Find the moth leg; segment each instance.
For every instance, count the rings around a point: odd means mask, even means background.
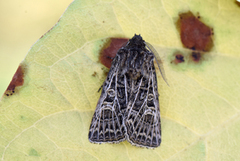
[[[98,90],[99,93],[100,91],[103,87],[103,85],[101,85],[101,86]]]

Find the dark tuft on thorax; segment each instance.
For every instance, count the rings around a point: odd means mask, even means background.
[[[127,48],[132,49],[143,49],[141,50],[145,49],[145,42],[140,35],[136,35],[135,33],[135,36],[131,39],[129,41],[129,45],[128,43]]]

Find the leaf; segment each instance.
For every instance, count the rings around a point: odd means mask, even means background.
[[[2,97],[0,104],[0,155],[3,160],[144,160],[236,160],[240,159],[239,151],[240,147],[240,126],[239,107],[240,89],[239,79],[240,63],[239,54],[240,48],[239,43],[239,5],[233,1],[179,1],[175,0],[165,1],[154,0],[150,1],[102,1],[76,0],[70,5],[57,24],[37,42],[33,46],[24,60],[20,65],[24,72],[24,84],[16,87],[14,93]],[[97,59],[106,38],[111,37],[126,37],[131,38],[135,33],[139,34],[156,48],[163,60],[165,71],[170,87],[168,87],[161,77],[158,71],[158,83],[159,89],[162,126],[162,145],[154,150],[140,148],[132,146],[126,141],[119,144],[91,144],[88,140],[88,133],[90,122],[100,94],[97,92],[106,77],[104,73],[105,68]],[[212,51],[206,54],[205,60],[198,64],[187,61],[177,65],[171,63],[176,51],[186,54],[190,51],[183,48],[175,24],[178,14],[189,10],[200,14],[204,22],[213,27],[214,31],[214,47]]]

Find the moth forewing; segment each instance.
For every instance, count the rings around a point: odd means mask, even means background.
[[[123,114],[120,110],[120,101],[122,107],[125,101],[126,103],[126,99],[124,100],[119,100],[117,97],[117,87],[116,82],[118,73],[118,69],[119,63],[115,60],[117,60],[119,56],[118,53],[114,59],[107,77],[104,83],[102,88],[102,92],[99,100],[94,114],[92,120],[90,127],[89,134],[89,141],[93,143],[105,143],[103,142],[117,143],[121,141],[125,140],[125,128],[123,125]],[[120,88],[119,91],[121,90]]]
[[[139,90],[131,93],[135,99],[130,99],[128,103],[132,106],[128,106],[127,115],[125,122],[127,129],[127,138],[130,143],[137,146],[151,148],[158,147],[161,142],[161,136],[160,115],[158,97],[157,82],[155,70],[153,62],[153,58],[152,61],[147,63],[151,66],[148,67],[150,73],[147,75],[141,75],[139,83],[134,84],[139,87]],[[144,98],[140,97],[144,94]]]
[[[95,143],[101,143],[105,142],[112,143],[117,143],[125,140],[129,141],[132,145],[143,147],[152,148],[158,147],[161,142],[161,128],[157,80],[156,73],[153,61],[155,57],[151,47],[145,48],[147,47],[145,42],[140,35],[136,35],[131,39],[130,39],[126,46],[119,49],[113,61],[107,77],[103,85],[102,92],[92,119],[89,132],[89,141]],[[165,81],[166,81],[164,72],[159,65],[159,67],[162,75]]]

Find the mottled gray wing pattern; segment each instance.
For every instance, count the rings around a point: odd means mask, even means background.
[[[154,148],[159,146],[161,142],[161,130],[160,115],[158,95],[157,82],[155,70],[153,62],[150,62],[149,65],[150,65],[149,69],[148,74],[142,76],[136,80],[132,80],[133,82],[132,92],[131,92],[130,96],[125,119],[125,123],[127,131],[127,140],[132,144],[137,146],[150,148]]]
[[[110,143],[117,143],[124,140],[128,140],[133,145],[142,147],[153,148],[158,147],[161,142],[161,130],[160,115],[158,95],[157,80],[153,61],[155,56],[151,49],[150,50],[146,49],[146,44],[140,35],[136,35],[131,39],[129,40],[126,46],[121,48],[114,59],[107,77],[103,85],[102,92],[99,100],[90,126],[89,135],[89,141],[95,143],[109,142]],[[162,76],[165,77],[164,72],[161,72]]]
[[[117,54],[113,61],[109,72],[106,80],[103,85],[102,92],[92,119],[89,132],[89,141],[95,143],[109,142],[113,143],[117,143],[121,141],[125,140],[125,129],[123,115],[123,110],[127,105],[127,98],[126,88],[124,84],[122,86],[122,80],[124,80],[124,76],[119,71],[119,61],[121,61],[120,55]]]

